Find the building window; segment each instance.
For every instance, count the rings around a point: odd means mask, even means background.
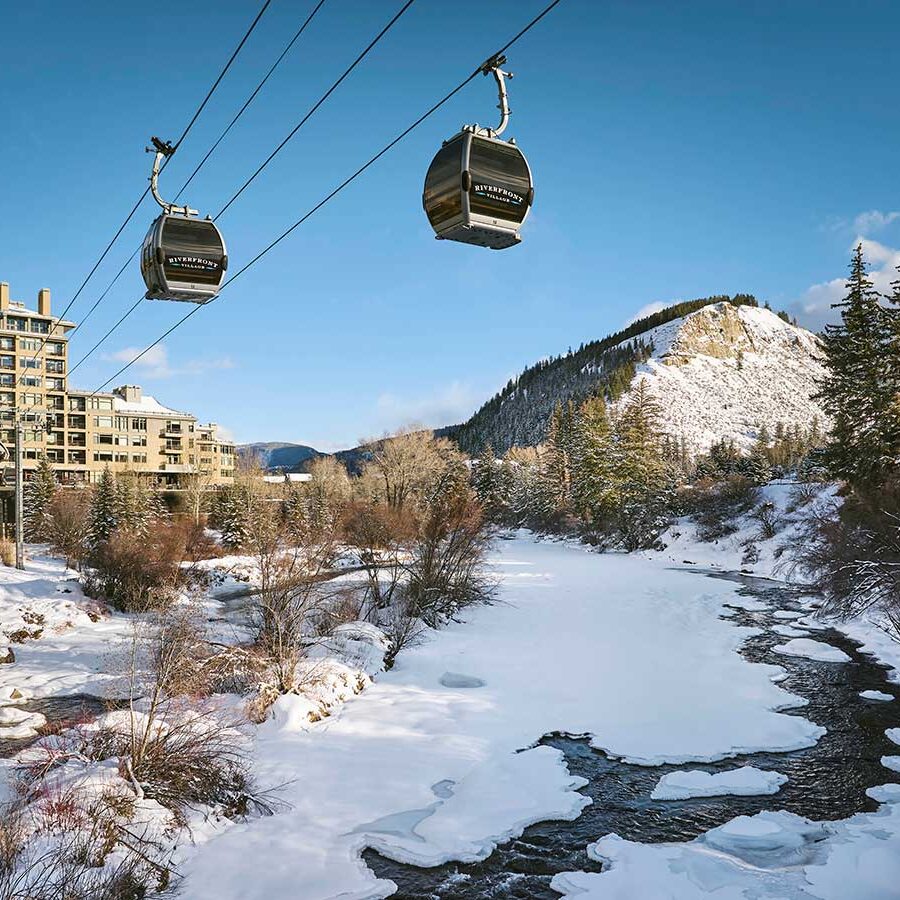
[[[113,410],[113,403],[112,398],[96,397],[91,397],[89,400],[89,408],[93,410]]]
[[[41,342],[39,339],[21,338],[19,341],[19,346],[21,350],[34,352],[35,351],[39,351],[41,347]]]
[[[113,445],[114,442],[112,434],[94,434],[94,443],[101,445]]]
[[[65,368],[63,360],[46,360],[46,370],[48,373],[59,374],[64,374]]]
[[[47,449],[47,457],[50,462],[59,463],[64,462],[64,451],[59,449]]]
[[[147,431],[147,418],[131,418],[131,429],[134,430]]]
[[[43,399],[41,394],[31,393],[26,393],[22,395],[22,401],[26,406],[33,406],[40,405]]]
[[[0,368],[7,369],[15,369],[15,357],[8,355],[0,356]]]
[[[61,391],[65,389],[65,382],[63,378],[47,378],[47,390],[56,390]]]
[[[131,446],[136,447],[147,447],[147,436],[138,436],[136,435],[131,437]]]
[[[7,350],[11,351],[15,349],[15,339],[10,337],[0,337],[0,350]]]
[[[25,386],[30,387],[41,387],[43,383],[43,380],[41,376],[27,375],[22,377],[22,381]]]
[[[128,463],[128,453],[115,453],[114,457],[114,461],[118,463]]]
[[[0,405],[15,406],[15,392],[0,392]]]
[[[49,332],[49,323],[46,321],[38,319],[31,319],[31,333],[41,333],[45,334]]]
[[[69,397],[69,409],[78,412],[83,412],[86,408],[85,398],[81,397]]]
[[[93,456],[94,462],[109,462],[113,461],[113,452],[94,452]]]
[[[9,330],[20,331],[27,331],[27,320],[19,317],[7,316],[6,322],[6,326]]]
[[[40,369],[42,365],[42,360],[38,358],[20,358],[20,368]]]
[[[46,352],[51,355],[61,356],[65,355],[65,344],[62,342],[48,342],[46,345]]]
[[[11,374],[0,374],[0,386],[14,386],[16,382],[15,379],[15,375]]]
[[[94,427],[113,428],[113,417],[109,416],[94,416]]]
[[[140,453],[138,454],[132,454],[132,463],[138,463],[145,464],[147,461],[147,453]]]

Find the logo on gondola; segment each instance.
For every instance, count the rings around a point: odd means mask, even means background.
[[[166,261],[167,264],[187,269],[211,271],[220,267],[219,261],[192,256],[167,256]]]
[[[509,204],[514,203],[521,204],[525,202],[524,196],[508,189],[494,185],[481,183],[474,183],[472,189],[474,194],[496,201]]]

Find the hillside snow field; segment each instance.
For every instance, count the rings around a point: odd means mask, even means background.
[[[661,427],[674,438],[684,439],[690,453],[705,452],[716,440],[733,440],[739,449],[747,450],[754,444],[761,424],[772,432],[777,423],[809,427],[815,418],[824,430],[828,417],[813,398],[825,373],[821,343],[815,335],[783,320],[769,309],[718,303],[654,329],[645,336],[654,346],[652,357],[639,367],[636,379],[644,379],[662,409]]]

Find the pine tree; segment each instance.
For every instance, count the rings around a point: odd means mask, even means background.
[[[496,459],[489,442],[484,447],[473,467],[472,476],[472,485],[488,517],[494,519],[501,519],[506,509],[507,491],[505,472],[503,465]]]
[[[576,454],[574,464],[573,502],[580,515],[589,522],[599,522],[605,517],[609,506],[609,494],[614,474],[612,470],[612,430],[606,404],[602,395],[597,395],[585,401],[580,408],[578,418],[578,434],[576,440]]]
[[[48,540],[48,518],[51,501],[57,489],[55,476],[46,455],[42,455],[38,467],[33,476],[24,486],[23,498],[24,539],[33,542]]]
[[[619,531],[625,548],[629,550],[652,546],[667,524],[674,493],[675,482],[673,468],[663,456],[659,422],[662,411],[648,389],[646,379],[640,379],[636,384],[616,426],[616,474],[618,482],[616,494],[616,515]]]
[[[88,542],[91,547],[96,547],[106,542],[118,526],[120,506],[116,482],[108,467],[105,467],[93,494],[89,517]]]
[[[898,365],[893,355],[897,352],[897,309],[883,307],[870,279],[860,243],[854,251],[844,299],[834,307],[841,309],[841,324],[827,326],[824,341],[828,370],[817,398],[833,419],[831,439],[824,453],[825,462],[832,474],[855,485],[878,485],[897,471],[900,446],[900,411],[898,407]]]

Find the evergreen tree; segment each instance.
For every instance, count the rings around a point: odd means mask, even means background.
[[[673,467],[664,459],[659,423],[661,412],[657,402],[650,393],[645,379],[640,379],[636,384],[616,426],[616,475],[618,483],[616,490],[616,517],[619,531],[625,548],[629,550],[652,546],[668,523],[675,485]]]
[[[88,542],[91,547],[96,547],[108,540],[118,526],[120,506],[116,482],[108,467],[105,467],[93,494],[89,517]]]
[[[824,341],[828,370],[817,398],[833,419],[831,439],[824,453],[824,459],[832,474],[855,485],[878,485],[895,473],[900,462],[900,411],[897,400],[900,383],[895,355],[897,350],[897,309],[883,307],[870,279],[860,243],[854,251],[844,299],[835,306],[841,310],[841,324],[826,326]]]
[[[32,542],[48,540],[48,518],[51,502],[57,487],[55,476],[46,455],[42,455],[38,467],[33,476],[24,486],[23,498],[24,540]]]
[[[485,446],[474,465],[472,473],[472,485],[488,517],[494,519],[501,519],[506,509],[506,499],[507,489],[505,471],[503,466],[495,457],[489,442]]]
[[[614,475],[612,468],[612,430],[606,404],[602,395],[596,395],[583,403],[579,411],[574,470],[573,500],[580,515],[589,522],[598,522],[603,520],[608,512],[611,485]]]

